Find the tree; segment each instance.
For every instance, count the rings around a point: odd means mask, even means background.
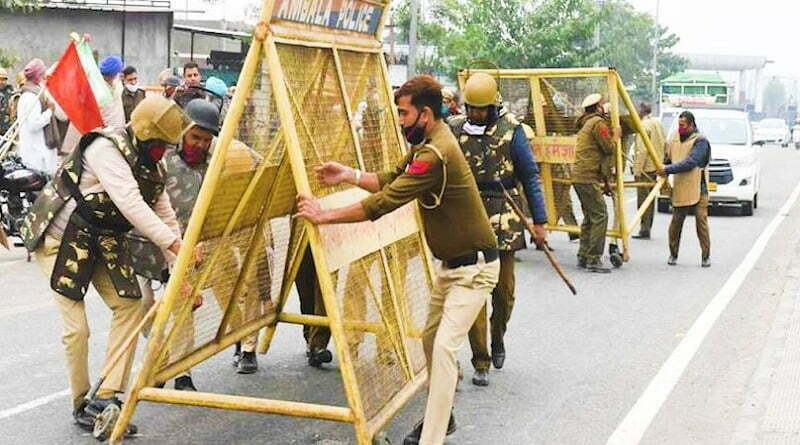
[[[642,98],[650,98],[652,39],[655,22],[649,14],[638,12],[625,0],[607,0],[602,6],[591,0],[430,0],[426,6],[427,12],[420,20],[418,35],[420,44],[437,48],[419,63],[423,71],[434,72],[454,78],[457,71],[477,59],[490,60],[502,68],[556,68],[600,65],[617,67],[626,85],[634,86]],[[659,78],[662,79],[685,68],[686,61],[671,52],[679,39],[665,27],[660,27],[658,44],[659,52]],[[408,17],[408,1],[403,1],[394,11],[402,42],[407,41]],[[595,41],[595,29],[600,32],[599,46]]]

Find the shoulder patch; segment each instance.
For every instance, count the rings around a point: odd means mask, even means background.
[[[598,132],[599,136],[605,139],[609,139],[611,136],[610,131],[607,125],[601,125],[598,130]]]
[[[427,173],[430,169],[432,164],[430,162],[419,160],[415,160],[410,163],[406,169],[406,173],[410,175],[421,175]]]

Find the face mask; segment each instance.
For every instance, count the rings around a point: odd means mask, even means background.
[[[125,87],[130,93],[134,93],[138,91],[138,85],[134,84],[126,84]]]
[[[443,103],[441,107],[441,114],[445,117],[447,117],[450,113],[450,109]]]
[[[691,129],[690,131],[689,127],[679,127],[678,130],[679,134],[681,137],[685,137],[691,134]]]
[[[402,128],[402,131],[407,141],[412,145],[417,145],[423,142],[425,138],[424,128],[420,127],[417,125],[423,113],[419,113],[417,118],[411,126]]]
[[[144,160],[146,164],[151,166],[161,161],[162,158],[168,147],[165,142],[158,140],[152,140],[141,143],[139,149],[140,159]]]
[[[184,160],[185,163],[191,167],[193,167],[206,161],[207,154],[207,150],[198,146],[194,145],[186,145],[184,144],[182,148],[179,152],[180,157]]]

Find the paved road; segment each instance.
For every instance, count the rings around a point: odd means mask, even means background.
[[[577,297],[570,296],[536,251],[522,252],[518,265],[517,304],[507,341],[508,357],[505,369],[491,372],[491,387],[482,390],[469,383],[470,369],[457,399],[458,432],[449,439],[449,444],[603,444],[612,435],[700,315],[743,259],[800,180],[800,152],[768,146],[762,150],[763,173],[759,208],[753,217],[716,215],[711,218],[713,268],[702,270],[692,220],[688,220],[679,266],[666,266],[666,215],[657,215],[653,241],[633,241],[631,262],[607,277],[579,272],[574,265],[575,244],[569,244],[563,234],[554,234],[552,244],[580,291]],[[713,327],[644,434],[642,444],[728,443],[741,426],[741,417],[782,296],[790,276],[797,276],[798,210],[796,205],[772,238],[762,256]],[[57,310],[49,301],[47,285],[34,264],[25,262],[24,251],[0,252],[0,392],[0,442],[14,444],[89,444],[95,441],[71,425]],[[328,444],[353,443],[349,427],[335,423],[201,409],[141,404],[135,418],[143,434],[132,443],[231,443]],[[261,369],[255,376],[233,375],[227,351],[195,369],[197,386],[212,391],[343,403],[343,397],[336,368],[321,371],[306,367],[299,327],[281,325],[269,356],[260,358]],[[93,329],[91,340],[93,369],[99,369],[109,312],[98,298],[89,297],[88,302]],[[396,444],[423,413],[423,398],[418,396],[395,418],[387,432]],[[467,347],[462,352],[462,363],[469,363]]]

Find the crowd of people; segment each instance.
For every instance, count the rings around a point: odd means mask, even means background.
[[[220,130],[231,91],[219,78],[203,79],[196,63],[185,64],[181,79],[167,70],[160,76],[160,92],[142,90],[136,69],[111,55],[98,64],[114,100],[102,107],[103,128],[81,136],[42,88],[47,66],[37,58],[27,64],[15,89],[7,84],[8,74],[0,69],[0,130],[19,118],[18,153],[26,165],[54,176],[35,203],[20,234],[48,278],[61,316],[75,423],[91,431],[96,415],[110,404],[121,405],[133,359],[134,347],[117,363],[93,400],[84,400],[89,389],[88,354],[89,323],[83,301],[90,283],[113,312],[107,350],[116,351],[154,302],[153,281],[160,281],[181,248],[182,231],[188,222]],[[478,72],[469,77],[460,94],[443,89],[434,78],[424,75],[411,78],[395,92],[395,103],[409,151],[396,169],[385,172],[361,171],[330,160],[315,170],[321,182],[331,187],[346,182],[371,193],[365,200],[343,208],[323,209],[313,195],[298,195],[297,216],[316,224],[348,223],[376,219],[416,199],[419,204],[427,243],[438,262],[423,341],[430,379],[425,416],[406,438],[404,444],[439,444],[457,428],[452,410],[459,369],[456,354],[467,337],[472,348],[473,384],[484,387],[490,385],[490,368],[501,369],[506,362],[505,338],[515,301],[515,252],[526,247],[526,222],[517,217],[504,193],[530,212],[532,227],[531,242],[546,249],[548,216],[537,162],[532,149],[533,131],[502,105],[494,76]],[[664,168],[649,159],[642,139],[636,140],[633,170],[638,181],[654,181],[655,176],[675,175],[669,265],[676,262],[684,217],[694,210],[703,251],[702,266],[710,266],[707,218],[709,142],[698,132],[692,114],[687,112],[680,116],[680,133],[668,141],[646,103],[639,109],[647,134],[667,164]],[[602,263],[608,219],[604,194],[610,193],[614,152],[622,131],[611,124],[600,94],[591,94],[582,102],[584,113],[577,121],[576,162],[563,172],[579,198],[584,218],[581,228],[578,266],[592,272],[611,272]],[[312,262],[307,252],[297,279],[303,313],[325,315]],[[327,345],[330,334],[311,326],[306,331],[308,364],[318,367],[333,360]],[[237,372],[248,375],[257,371],[254,335],[238,344],[233,357]],[[176,377],[174,389],[196,391],[190,372]],[[652,208],[643,219],[639,239],[650,239]],[[240,154],[252,156],[251,149],[236,141]],[[170,353],[193,346],[187,338]],[[568,219],[563,206],[558,206],[561,218]],[[131,424],[128,435],[138,430]]]

